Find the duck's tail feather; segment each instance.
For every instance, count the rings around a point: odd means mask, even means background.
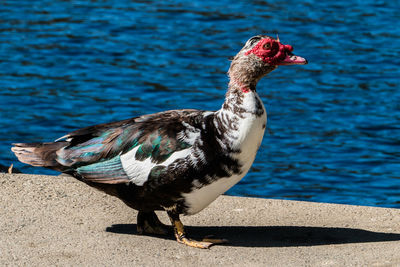
[[[50,168],[56,170],[62,171],[65,167],[60,164],[57,160],[57,156],[56,152],[60,149],[68,145],[70,143],[63,141],[58,142],[40,143],[15,143],[11,149],[17,157],[19,161],[33,166],[37,166]]]

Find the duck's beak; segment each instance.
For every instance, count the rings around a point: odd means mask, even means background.
[[[285,58],[281,61],[276,64],[279,65],[304,65],[308,63],[306,59],[299,56],[294,55],[290,53],[287,53]]]

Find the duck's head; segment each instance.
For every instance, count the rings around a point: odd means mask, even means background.
[[[235,80],[246,86],[255,86],[255,83],[264,76],[281,65],[302,65],[307,64],[307,60],[304,58],[293,54],[293,47],[290,45],[281,43],[279,39],[264,35],[258,35],[250,38],[236,56],[233,58],[229,72],[229,75]]]
[[[249,39],[246,44],[241,51],[246,56],[251,57],[255,60],[260,61],[270,66],[289,65],[302,65],[307,64],[307,60],[301,57],[297,56],[293,54],[293,46],[286,44],[286,45],[281,43],[278,37],[275,39],[271,37],[264,35],[258,35]]]

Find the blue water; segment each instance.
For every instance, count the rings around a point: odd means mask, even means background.
[[[12,142],[50,141],[81,127],[170,109],[191,108],[215,110],[221,106],[227,83],[228,57],[235,55],[249,37],[261,33],[274,35],[278,33],[282,42],[293,45],[295,53],[308,59],[310,65],[281,67],[259,82],[258,89],[268,111],[267,131],[253,167],[247,176],[227,193],[232,195],[264,197],[391,207],[400,207],[400,13],[399,2],[390,0],[330,1],[305,0],[259,1],[122,1],[43,1],[19,0],[0,3],[0,115],[0,165],[13,165],[26,173],[55,173],[44,169],[31,167],[18,163],[9,148]]]

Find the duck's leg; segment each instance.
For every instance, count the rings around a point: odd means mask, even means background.
[[[137,231],[140,235],[145,233],[149,234],[164,235],[168,234],[170,228],[166,225],[161,222],[158,218],[154,211],[148,212],[140,211],[138,212],[137,221]]]
[[[227,243],[227,240],[223,239],[215,239],[205,238],[201,241],[198,241],[187,238],[185,233],[183,224],[182,223],[179,218],[179,214],[170,211],[166,211],[171,221],[172,225],[174,229],[174,233],[177,240],[180,243],[193,247],[206,249],[215,244],[218,244]]]

